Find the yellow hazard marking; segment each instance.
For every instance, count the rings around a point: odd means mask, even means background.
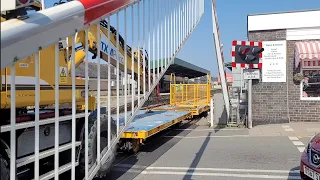
[[[60,75],[59,78],[60,76],[59,81],[61,83],[67,83],[67,67],[60,67],[60,73],[59,73]]]

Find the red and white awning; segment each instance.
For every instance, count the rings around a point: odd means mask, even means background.
[[[320,69],[320,41],[305,41],[301,42],[296,42],[295,45],[295,68],[297,68],[301,62],[301,67],[303,68],[307,68],[311,69],[318,68]]]

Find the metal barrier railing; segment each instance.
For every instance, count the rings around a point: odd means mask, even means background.
[[[170,105],[173,106],[183,106],[187,107],[202,106],[209,105],[210,101],[210,84],[171,84],[170,87]]]
[[[206,106],[210,104],[211,94],[211,79],[210,74],[207,74],[207,83],[205,84],[177,84],[176,81],[176,77],[174,73],[171,73],[170,78],[170,105],[172,106],[189,107]]]
[[[121,135],[152,92],[200,20],[204,12],[204,0],[161,0],[106,1],[96,0],[80,0],[65,3],[25,16],[19,20],[14,19],[1,22],[1,115],[4,119],[1,122],[1,137],[7,137],[0,139],[1,147],[6,147],[1,152],[1,160],[8,162],[10,169],[4,169],[10,172],[10,180],[14,180],[23,172],[22,167],[29,164],[33,168],[32,176],[35,180],[58,179],[60,174],[71,170],[71,180],[76,179],[76,175],[82,174],[85,180],[92,179],[96,176],[105,176],[107,170],[111,165],[114,158],[115,148]],[[120,72],[126,75],[121,77],[124,83],[124,104],[128,104],[128,97],[131,97],[131,109],[125,106],[123,122],[120,122],[119,106],[120,102]],[[101,104],[100,80],[102,75],[106,75],[108,81],[107,106]],[[88,87],[89,76],[96,72],[97,84],[97,97],[90,97]],[[117,99],[111,103],[111,65],[116,66],[115,80]],[[54,167],[52,171],[42,171],[42,160],[54,156]],[[76,79],[76,74],[80,64],[84,64],[83,71],[84,79]],[[151,73],[150,61],[156,61],[162,65]],[[89,71],[89,59],[96,59],[96,69]],[[22,139],[26,130],[35,136],[27,141]],[[116,104],[117,109],[115,115],[111,114],[112,104]],[[101,60],[108,62],[106,70],[101,68]],[[202,96],[205,91],[200,85],[197,89]],[[65,156],[61,155],[68,150],[72,151]],[[63,107],[63,103],[69,104],[68,108]],[[66,161],[62,166],[59,160]],[[78,174],[75,167],[80,167]],[[31,105],[34,109],[27,109]],[[123,21],[122,27],[119,21]],[[131,46],[127,45],[129,40]]]

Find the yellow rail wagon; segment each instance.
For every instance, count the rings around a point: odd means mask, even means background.
[[[210,91],[211,84],[210,79],[211,79],[209,73],[207,76],[207,83],[201,84],[177,84],[175,80],[175,75],[171,73],[170,80],[170,104],[154,108],[150,111],[146,110],[139,110],[136,116],[133,121],[129,124],[122,136],[119,144],[120,150],[130,151],[134,153],[138,152],[142,143],[148,138],[179,123],[184,120],[191,118],[196,115],[199,115],[206,112],[210,111],[210,100],[211,96]],[[121,123],[125,122],[125,118],[124,114],[121,114],[120,119]],[[128,111],[128,116],[130,113]]]

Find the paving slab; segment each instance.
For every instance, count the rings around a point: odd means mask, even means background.
[[[251,136],[312,136],[318,133],[320,133],[320,122],[309,123],[307,122],[290,122],[292,123],[278,124],[258,125],[249,130],[250,137]]]

